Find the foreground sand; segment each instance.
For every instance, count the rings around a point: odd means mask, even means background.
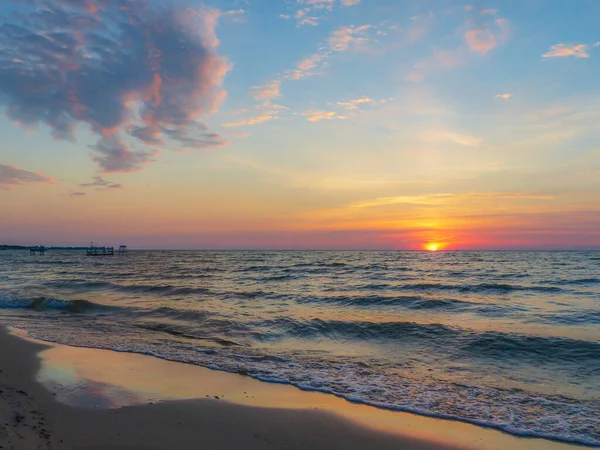
[[[536,439],[521,439],[496,431],[458,422],[439,420],[352,404],[330,395],[304,392],[290,386],[263,383],[244,376],[225,373],[189,365],[169,362],[146,356],[44,344],[0,331],[0,449],[257,449],[261,448],[316,449],[564,449],[577,447]]]

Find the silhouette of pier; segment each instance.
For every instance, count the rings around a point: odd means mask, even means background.
[[[115,252],[113,247],[98,246],[96,245],[92,242],[89,247],[86,251],[86,255],[89,256],[114,256]]]
[[[30,255],[36,255],[36,254],[40,255],[44,255],[45,253],[46,248],[43,246],[37,246],[33,247],[30,247]]]

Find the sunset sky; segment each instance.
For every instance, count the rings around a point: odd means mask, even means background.
[[[351,0],[238,0],[206,1],[76,0],[0,2],[0,244],[85,245],[92,240],[104,245],[126,244],[133,248],[249,248],[426,249],[435,243],[439,249],[600,248],[600,2],[596,0],[451,1]]]

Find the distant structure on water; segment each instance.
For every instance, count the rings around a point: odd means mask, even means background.
[[[127,253],[127,246],[123,245],[122,244],[119,248],[118,253],[120,255],[126,255]]]
[[[98,246],[91,242],[89,247],[86,251],[86,255],[89,256],[114,256],[114,247],[110,247]]]
[[[30,247],[30,255],[36,255],[34,254],[44,255],[45,253],[46,248],[43,246],[36,246],[34,247]]]

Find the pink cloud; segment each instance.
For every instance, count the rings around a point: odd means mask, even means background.
[[[569,56],[573,56],[579,58],[589,58],[588,47],[586,44],[569,45],[560,43],[552,46],[550,51],[549,51],[541,56],[544,58],[565,57]]]
[[[260,86],[253,86],[251,89],[251,94],[255,99],[260,100],[269,100],[280,97],[281,80],[277,79],[269,82],[264,85]]]
[[[468,48],[472,51],[485,55],[496,47],[506,39],[508,32],[508,24],[506,20],[501,18],[498,18],[488,25],[470,29],[464,35]]]
[[[0,164],[0,189],[5,189],[10,190],[13,186],[34,183],[55,183],[55,180],[41,173],[37,173],[24,170],[16,166]]]
[[[47,124],[55,138],[75,141],[77,125],[84,124],[100,137],[91,156],[104,172],[141,170],[158,152],[150,146],[162,146],[171,143],[185,147],[201,148],[222,146],[224,142],[217,134],[208,132],[201,120],[216,110],[225,97],[222,82],[230,67],[227,61],[217,53],[218,40],[214,31],[218,20],[224,13],[208,9],[175,8],[142,1],[124,3],[119,0],[86,1],[58,0],[30,0],[30,12],[8,18],[0,18],[5,23],[0,33],[5,52],[0,55],[0,106],[6,107],[8,118],[26,125]],[[135,140],[144,147],[135,151],[131,148]],[[240,9],[231,15],[240,16]]]

